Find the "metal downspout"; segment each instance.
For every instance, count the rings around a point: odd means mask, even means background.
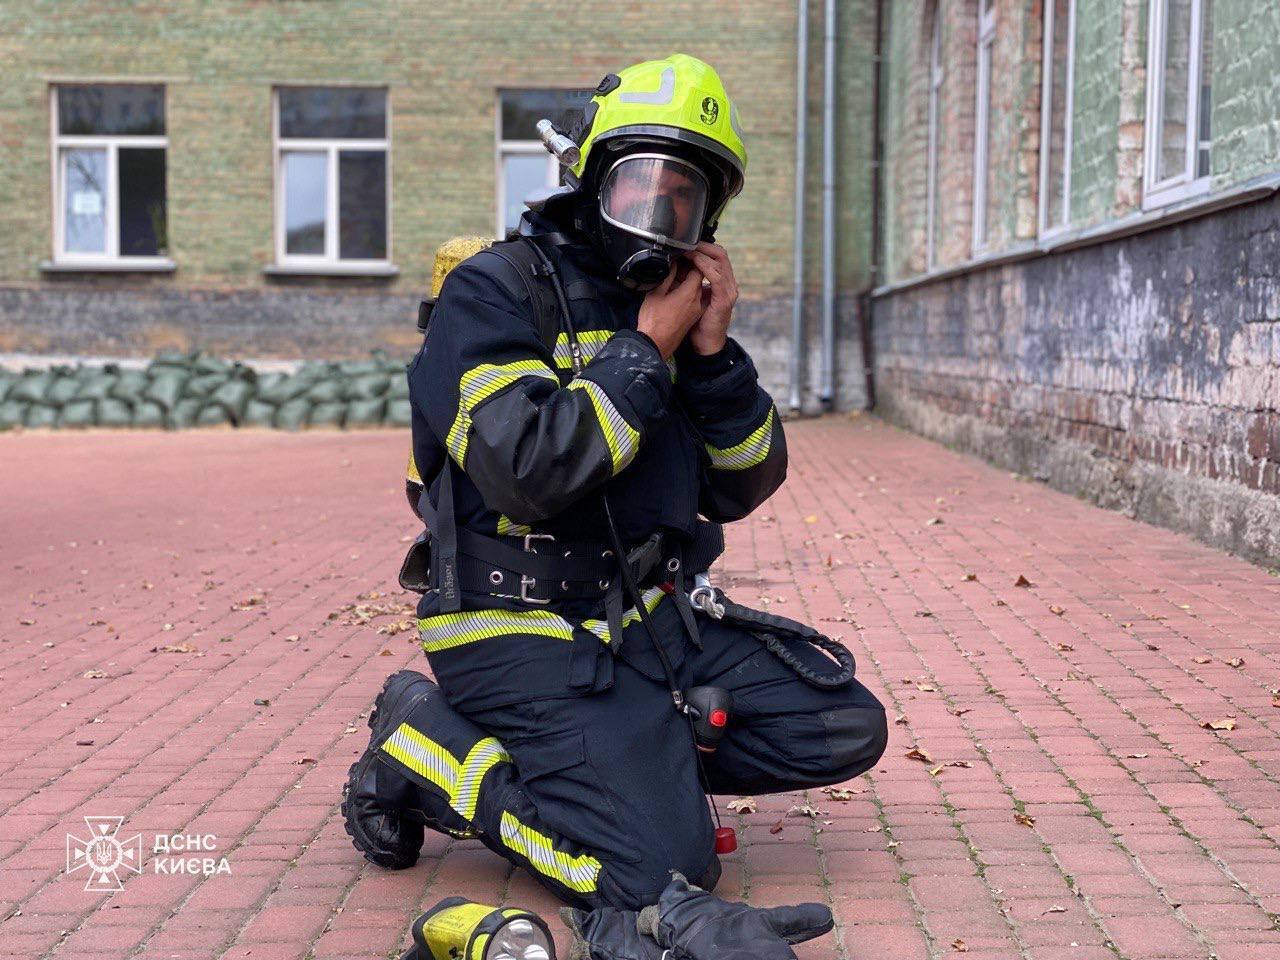
[[[879,284],[883,221],[881,211],[884,147],[882,126],[883,122],[881,99],[884,65],[884,33],[891,10],[883,0],[875,0],[875,39],[874,72],[872,92],[873,102],[872,118],[873,152],[871,202],[871,242],[868,284],[859,299],[859,331],[862,349],[866,403],[865,408],[869,410],[875,408],[874,347],[871,291]]]
[[[797,7],[796,137],[795,150],[794,229],[793,256],[794,283],[793,292],[791,342],[789,374],[789,407],[794,413],[802,409],[801,384],[804,341],[803,306],[805,261],[804,256],[805,190],[807,121],[807,85],[808,9],[807,0],[798,0]]]
[[[836,244],[835,201],[837,0],[825,0],[824,39],[822,196],[822,340],[820,401],[824,410],[833,408],[835,397],[835,248]]]

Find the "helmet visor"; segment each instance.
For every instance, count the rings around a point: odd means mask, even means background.
[[[618,161],[606,174],[600,189],[601,212],[605,220],[617,227],[642,237],[682,249],[691,249],[697,244],[703,228],[709,189],[705,176],[693,165],[673,157],[654,154],[633,154]]]

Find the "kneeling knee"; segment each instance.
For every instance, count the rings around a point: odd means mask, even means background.
[[[842,780],[851,778],[864,772],[876,764],[886,749],[888,740],[888,726],[885,711],[878,707],[852,707],[824,712],[822,718],[831,755],[832,773]]]

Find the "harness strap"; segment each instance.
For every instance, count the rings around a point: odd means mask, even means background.
[[[856,664],[852,652],[842,644],[808,626],[791,619],[750,609],[734,602],[717,589],[717,596],[724,609],[723,620],[743,627],[804,682],[818,689],[828,690],[841,688],[851,684],[856,672]],[[823,673],[802,662],[795,652],[787,647],[783,640],[797,640],[805,642],[829,655],[840,668],[836,673]]]

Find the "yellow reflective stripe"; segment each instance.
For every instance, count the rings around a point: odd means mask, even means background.
[[[582,628],[590,632],[604,643],[609,645],[612,641],[607,621],[598,619],[587,619],[582,624]],[[667,594],[659,587],[651,587],[646,589],[642,595],[644,606],[647,612],[652,613]],[[621,622],[624,628],[640,620],[640,615],[636,607],[630,607],[623,613]]]
[[[573,625],[567,620],[549,611],[540,610],[516,611],[491,609],[442,614],[420,618],[418,624],[423,650],[430,654],[501,635],[523,634],[543,636],[569,641],[573,640]]]
[[[477,742],[461,765],[446,748],[427,737],[407,723],[403,723],[382,746],[382,750],[441,789],[448,796],[450,806],[470,823],[474,820],[481,785],[488,772],[500,762],[510,762],[510,756],[495,738],[485,738]]]
[[[590,362],[616,331],[608,330],[583,330],[575,333],[582,354],[583,362]],[[561,331],[557,337],[553,350],[553,362],[558,369],[571,370],[573,366],[572,355],[567,334]]]
[[[471,414],[477,405],[498,391],[526,377],[541,377],[559,384],[558,376],[544,363],[536,359],[526,359],[503,364],[482,364],[464,373],[459,384],[459,405],[457,413],[446,437],[446,445],[451,455],[460,466],[465,466],[465,458],[471,424]]]
[[[504,844],[514,851],[524,856],[537,871],[556,880],[572,890],[582,893],[594,893],[601,866],[600,861],[588,855],[572,856],[556,849],[549,837],[521,823],[508,811],[503,811],[500,823],[500,835]]]
[[[597,420],[610,453],[613,474],[617,474],[631,462],[637,452],[639,443],[639,432],[628,423],[614,405],[602,387],[593,381],[579,378],[571,382],[566,389],[586,391],[592,403]]]
[[[452,796],[459,769],[457,761],[445,748],[426,737],[405,722],[383,744],[381,749]]]
[[[764,422],[743,441],[725,450],[706,444],[713,468],[730,471],[747,469],[765,461],[769,453],[775,417],[775,409],[771,407]]]
[[[506,516],[500,514],[497,521],[496,533],[500,536],[523,536],[532,532],[530,525],[517,523]]]
[[[410,452],[406,469],[406,479],[412,483],[422,484],[422,479],[417,467],[414,455]]]
[[[454,789],[451,793],[451,807],[469,822],[474,820],[481,785],[488,772],[497,764],[503,762],[510,762],[511,757],[494,737],[479,740],[472,749],[463,763]]]

